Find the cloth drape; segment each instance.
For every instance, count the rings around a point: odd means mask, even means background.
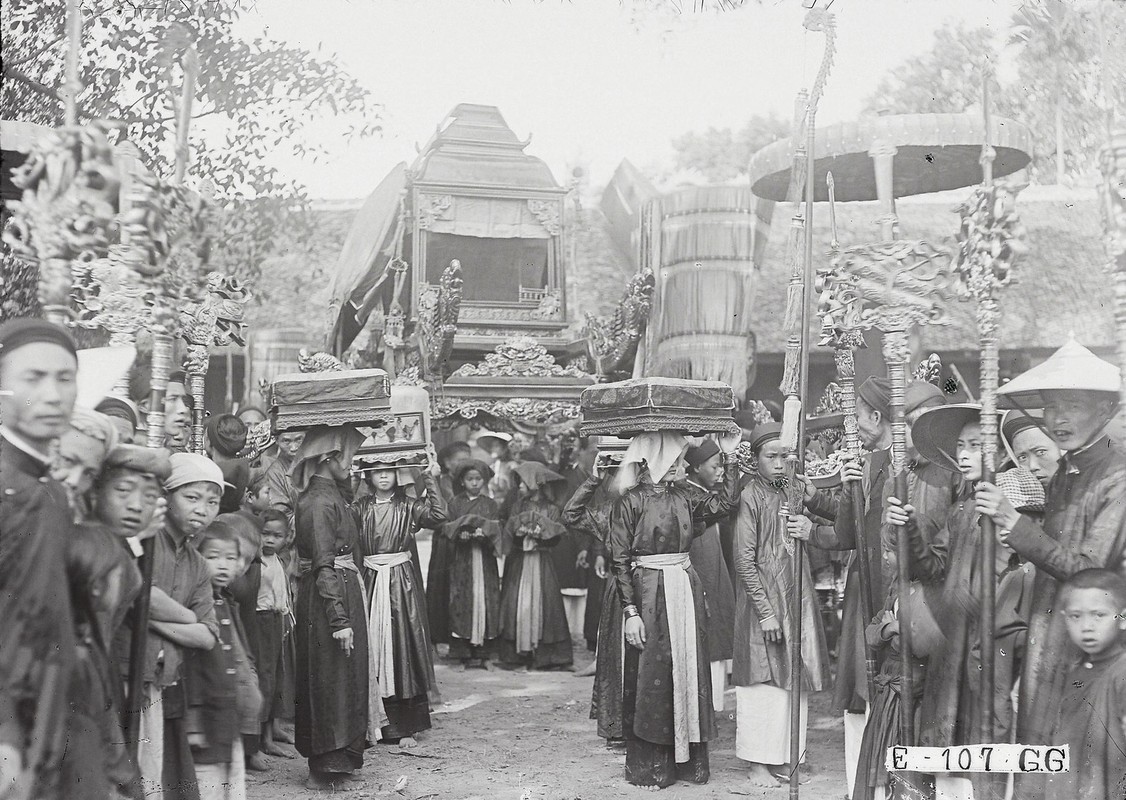
[[[394,659],[393,638],[391,634],[392,619],[391,614],[390,583],[392,569],[410,562],[412,556],[408,551],[364,556],[363,567],[375,571],[376,579],[372,595],[368,600],[368,632],[373,666],[371,676],[380,698],[395,696]]]
[[[484,643],[486,631],[486,611],[485,580],[483,554],[480,548],[474,547],[471,554],[472,582],[472,603],[473,601],[470,644],[478,647]]]
[[[635,567],[662,571],[664,578],[665,610],[668,618],[673,679],[673,706],[675,757],[677,764],[689,761],[689,743],[702,741],[700,728],[696,625],[691,584],[687,572],[692,565],[687,552],[637,556],[634,561]]]
[[[688,448],[688,443],[685,437],[679,433],[665,432],[647,432],[634,437],[631,441],[623,458],[619,470],[617,492],[621,494],[636,485],[640,477],[640,466],[643,462],[646,466],[650,482],[656,484],[661,482],[675,465]]]
[[[529,548],[530,544],[534,549],[534,541],[525,538],[525,553],[518,591],[516,652],[531,652],[537,647],[542,637],[543,613],[541,551]]]

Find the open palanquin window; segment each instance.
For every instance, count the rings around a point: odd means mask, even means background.
[[[446,266],[456,258],[462,265],[463,288],[461,322],[472,324],[496,323],[556,327],[566,325],[561,262],[562,202],[558,195],[541,198],[456,195],[416,190],[415,205],[416,212],[417,260],[425,284],[436,284]]]

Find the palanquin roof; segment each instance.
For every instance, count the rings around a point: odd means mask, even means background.
[[[464,103],[455,107],[440,125],[412,166],[413,182],[454,187],[485,187],[510,190],[562,190],[544,161],[524,152],[531,139],[521,141],[509,127],[497,107]]]

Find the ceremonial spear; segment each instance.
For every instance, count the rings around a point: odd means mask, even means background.
[[[1023,231],[1014,210],[1015,192],[1005,185],[994,184],[992,167],[996,154],[992,146],[989,95],[990,69],[985,69],[984,94],[985,143],[982,150],[983,181],[956,211],[962,216],[958,236],[959,247],[954,266],[958,290],[962,299],[975,302],[977,323],[981,346],[980,387],[982,453],[982,482],[993,483],[998,432],[996,396],[999,381],[998,304],[996,294],[1010,282],[1010,268],[1024,249],[1019,238]],[[982,540],[980,571],[982,582],[979,626],[981,661],[981,695],[982,703],[979,736],[983,744],[993,740],[995,649],[995,571],[996,545],[993,519],[982,514],[980,522]]]
[[[780,440],[786,454],[787,488],[786,512],[800,515],[804,506],[804,487],[795,480],[804,459],[805,416],[802,403],[808,389],[808,332],[814,285],[812,230],[813,205],[815,198],[813,161],[816,111],[835,55],[835,30],[833,16],[822,9],[813,9],[806,15],[803,25],[807,30],[824,32],[825,40],[821,65],[805,104],[804,117],[805,147],[801,146],[800,130],[795,132],[794,166],[791,174],[790,195],[796,199],[804,181],[805,187],[804,218],[799,205],[792,222],[788,262],[791,269],[784,326],[788,333],[784,369],[780,390],[785,397],[784,412]],[[803,542],[786,537],[787,549],[793,547],[794,593],[792,600],[795,607],[791,615],[795,629],[790,641],[790,757],[789,796],[795,800],[799,795],[801,748],[801,702],[803,667],[801,652],[802,634]],[[803,244],[803,253],[798,249],[799,241]]]

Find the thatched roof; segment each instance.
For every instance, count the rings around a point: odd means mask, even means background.
[[[1017,210],[1025,226],[1029,252],[1014,270],[1015,280],[1000,296],[1002,314],[1000,340],[1002,349],[1056,349],[1066,341],[1070,331],[1086,346],[1100,348],[1114,345],[1113,294],[1103,267],[1105,260],[1102,225],[1094,191],[1070,191],[1034,186],[1018,196]],[[760,355],[785,352],[785,333],[781,328],[786,296],[786,237],[793,207],[781,203],[776,207],[769,240],[759,272],[751,327],[756,333]],[[967,190],[898,201],[897,210],[903,239],[924,239],[953,251],[959,217],[951,210],[969,194]],[[921,333],[923,348],[941,352],[977,350],[978,338],[972,303],[956,302],[950,308],[951,325],[929,327]],[[874,221],[880,214],[874,203],[842,203],[837,206],[838,238],[842,248],[878,239]],[[827,205],[815,206],[814,254],[823,259],[829,251],[830,230]]]

